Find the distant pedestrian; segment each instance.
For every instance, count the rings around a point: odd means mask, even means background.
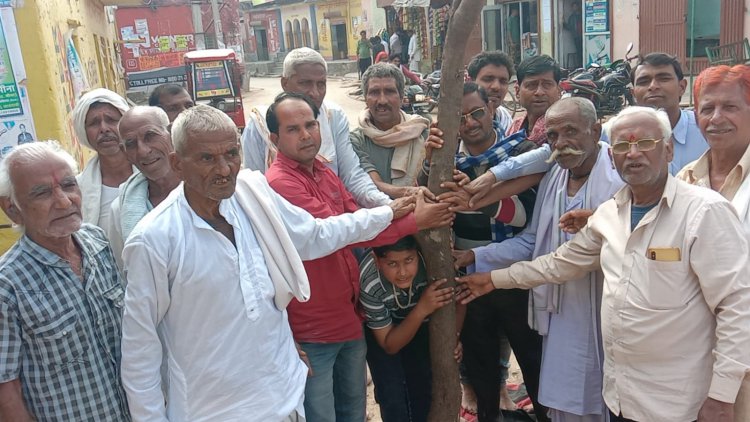
[[[367,38],[366,31],[360,31],[360,39],[357,44],[357,52],[359,72],[360,79],[362,75],[372,63],[372,45]]]
[[[420,44],[416,32],[409,30],[410,37],[408,50],[409,58],[409,68],[414,72],[419,72],[420,67],[420,63],[422,59],[422,52]]]
[[[389,41],[390,43],[390,54],[398,54],[401,58],[403,49],[401,39],[401,35],[402,31],[399,27],[391,36]]]
[[[374,36],[376,37],[383,47],[385,52],[389,55],[390,53],[390,49],[389,44],[383,37],[386,37],[387,34],[384,33],[382,37],[381,36]]]
[[[408,49],[410,40],[410,34],[404,30],[400,30],[399,34],[399,38],[401,42],[402,50],[402,57],[401,62],[408,65],[409,59]]]
[[[372,52],[373,62],[378,62],[378,58],[382,59],[388,57],[384,47],[381,43],[379,37],[375,36],[368,39],[371,45]]]

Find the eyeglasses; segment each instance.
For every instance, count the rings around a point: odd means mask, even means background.
[[[481,107],[474,110],[468,113],[464,114],[461,115],[460,120],[460,124],[462,125],[466,123],[467,121],[469,116],[476,121],[478,121],[484,117],[485,117],[486,113],[486,109],[485,107]]]
[[[656,144],[662,141],[662,139],[640,139],[633,141],[623,141],[617,142],[611,145],[611,151],[615,154],[624,154],[628,153],[631,149],[631,145],[636,145],[636,149],[640,152],[645,152],[653,150],[656,148]]]

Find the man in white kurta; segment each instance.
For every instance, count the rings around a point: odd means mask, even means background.
[[[474,249],[477,272],[484,272],[541,256],[553,251],[572,237],[559,229],[558,222],[562,214],[574,209],[593,209],[612,197],[624,184],[608,157],[609,145],[599,141],[600,126],[597,122],[595,108],[588,100],[580,98],[568,98],[555,103],[546,114],[547,133],[553,150],[563,150],[567,147],[583,152],[581,156],[558,155],[558,161],[541,181],[531,223],[521,235],[505,242]],[[585,421],[590,422],[604,421],[607,413],[601,396],[603,361],[599,312],[601,303],[603,276],[601,271],[596,271],[562,285],[545,285],[534,288],[530,300],[529,318],[531,326],[543,336],[543,353],[540,375],[539,402],[549,408],[550,416],[553,422]]]
[[[303,397],[307,370],[295,347],[285,308],[293,296],[302,302],[309,298],[309,285],[301,260],[322,257],[351,243],[372,239],[401,213],[398,203],[326,219],[316,219],[274,193],[260,173],[244,169],[239,175],[240,158],[236,127],[224,113],[201,104],[180,114],[171,130],[176,152],[171,155],[173,167],[184,182],[139,222],[127,241],[123,254],[128,281],[123,320],[122,377],[134,421],[304,421]],[[167,380],[161,380],[162,353],[166,354]]]
[[[321,136],[321,145],[317,158],[336,173],[360,206],[366,208],[388,204],[390,198],[379,190],[368,175],[361,169],[359,160],[351,144],[348,120],[342,108],[331,101],[325,101],[327,77],[327,63],[317,51],[305,47],[292,50],[285,58],[281,81],[282,89],[286,92],[293,92],[308,95],[319,108],[318,122]],[[276,147],[271,141],[265,121],[267,106],[259,106],[252,109],[242,135],[243,163],[245,168],[265,172],[276,157]]]

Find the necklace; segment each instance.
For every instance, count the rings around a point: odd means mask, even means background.
[[[391,284],[395,303],[399,309],[406,309],[412,304],[413,290],[413,282],[409,287],[407,304],[403,305],[399,302],[398,295],[396,290],[396,286],[393,284]]]

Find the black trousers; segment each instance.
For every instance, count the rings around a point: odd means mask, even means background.
[[[432,374],[429,347],[428,323],[423,323],[413,339],[397,353],[393,355],[389,355],[382,349],[373,336],[371,329],[365,327],[365,337],[367,344],[367,359],[374,385],[374,392],[375,398],[379,405],[383,422],[426,422],[431,402]]]
[[[461,337],[464,349],[464,362],[467,376],[477,395],[478,422],[490,422],[503,421],[499,408],[499,394],[500,386],[498,381],[501,369],[499,362],[500,350],[499,327],[506,333],[509,342],[521,369],[528,394],[532,401],[538,422],[548,421],[547,409],[539,403],[537,398],[542,351],[542,337],[528,326],[528,290],[513,289],[511,290],[497,290],[475,300],[468,305],[466,318]]]
[[[360,78],[364,73],[372,64],[372,59],[368,57],[369,58],[360,58],[358,62],[359,71],[360,73]]]

